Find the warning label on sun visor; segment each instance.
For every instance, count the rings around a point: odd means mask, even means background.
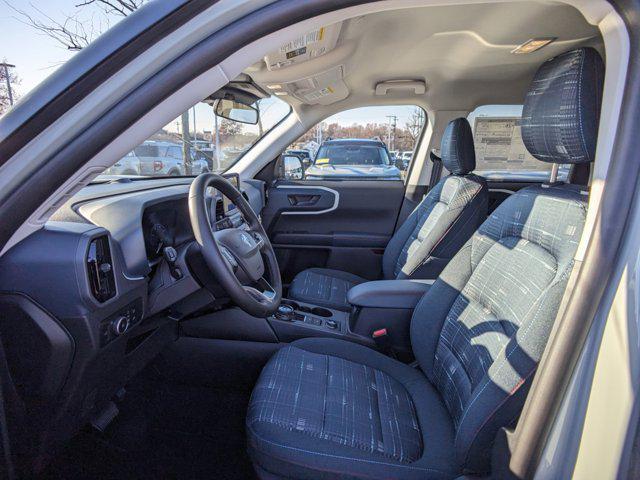
[[[282,53],[288,54],[294,51],[305,48],[310,44],[322,41],[324,34],[324,27],[301,36],[290,42],[280,47],[281,54]]]
[[[548,170],[549,166],[533,157],[527,150],[522,140],[521,131],[521,119],[514,117],[491,117],[487,118],[478,117],[475,119],[474,134],[477,170]]]

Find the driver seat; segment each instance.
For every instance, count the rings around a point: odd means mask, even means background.
[[[312,479],[354,478],[451,479],[463,473],[488,473],[492,446],[498,429],[516,423],[563,297],[586,216],[586,194],[577,186],[556,183],[522,189],[499,206],[451,261],[415,309],[411,325],[411,343],[420,368],[414,368],[360,345],[337,339],[311,338],[297,341],[279,350],[265,367],[253,393],[247,416],[249,451],[260,478],[297,478]],[[578,164],[594,159],[604,66],[596,50],[586,48],[568,52],[544,63],[535,76],[525,102],[521,131],[527,149],[541,161]]]

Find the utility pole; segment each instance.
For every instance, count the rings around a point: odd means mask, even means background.
[[[13,95],[10,78],[9,75],[9,68],[15,68],[15,65],[6,63],[7,62],[2,62],[4,63],[0,63],[0,67],[3,67],[6,84],[8,93],[8,97],[10,105],[11,106],[15,105],[14,104]]]
[[[190,149],[191,145],[189,122],[189,112],[188,110],[183,113],[181,117],[182,133],[182,150],[185,174],[190,175],[192,174],[191,153]]]
[[[215,147],[216,169],[216,173],[221,171],[220,153],[219,130],[218,116],[214,113],[214,121],[215,143]]]
[[[389,120],[388,140],[389,150],[393,151],[394,149],[395,143],[396,129],[398,116],[394,115],[386,115]]]
[[[192,107],[193,117],[193,139],[196,140],[197,140],[197,136],[196,117],[196,106]]]

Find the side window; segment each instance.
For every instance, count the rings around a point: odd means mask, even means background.
[[[387,106],[365,107],[341,112],[316,125],[288,147],[284,153],[286,161],[281,175],[286,179],[327,180],[388,180],[403,181],[411,164],[414,149],[424,127],[426,115],[420,107],[404,105],[400,106]]]
[[[497,181],[545,182],[550,178],[551,164],[539,161],[528,152],[522,140],[521,129],[522,105],[484,105],[475,109],[468,117],[473,133],[476,158],[476,173],[490,180]],[[560,180],[566,180],[569,172],[569,165],[562,165],[559,170],[558,176]]]

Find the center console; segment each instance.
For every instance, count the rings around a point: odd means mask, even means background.
[[[264,344],[287,343],[307,337],[325,337],[342,339],[393,354],[403,361],[413,360],[409,337],[410,323],[414,308],[431,286],[432,281],[409,280],[369,281],[349,290],[348,298],[351,303],[350,311],[342,311],[285,298],[275,313],[266,318],[253,317],[236,307],[221,310],[181,322],[181,336],[260,343]],[[380,332],[384,332],[384,338],[380,338]]]
[[[353,287],[348,293],[348,300],[352,308],[348,313],[284,298],[277,312],[267,319],[281,341],[289,342],[301,338],[313,336],[326,336],[340,338],[376,348],[391,351],[400,358],[408,361],[412,359],[409,335],[410,323],[414,308],[418,302],[428,290],[433,282],[429,280],[390,280],[367,282]]]
[[[349,313],[288,299],[283,299],[279,309],[271,316],[267,318],[269,322],[281,341],[292,341],[296,339],[313,336],[321,336],[342,337],[350,334],[349,327]]]

